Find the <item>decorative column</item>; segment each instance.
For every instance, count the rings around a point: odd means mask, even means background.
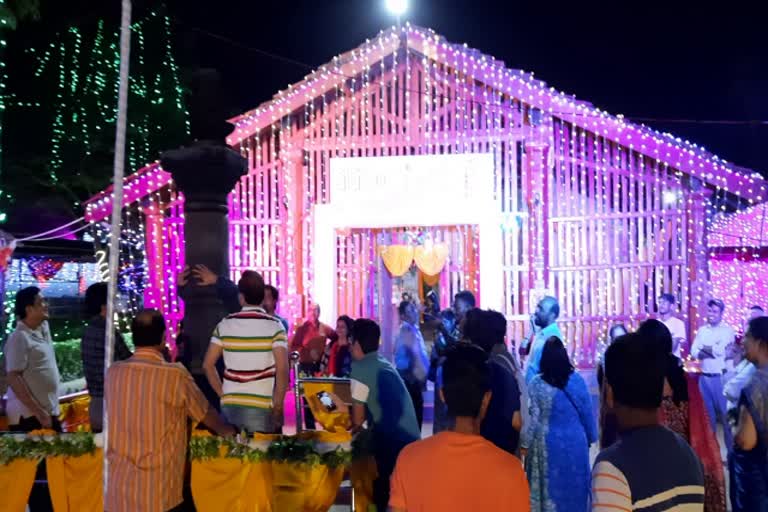
[[[686,194],[687,207],[686,230],[687,261],[689,286],[688,295],[688,326],[689,340],[692,340],[695,332],[702,323],[706,312],[706,304],[711,293],[709,279],[707,238],[706,232],[710,214],[710,199],[712,195],[712,190],[704,187],[698,180],[691,182],[690,191]]]
[[[191,267],[197,264],[205,265],[219,276],[229,277],[229,233],[227,197],[240,177],[246,173],[247,163],[241,155],[222,144],[209,141],[199,141],[188,147],[164,152],[161,158],[161,164],[165,170],[171,173],[177,189],[185,196],[184,210],[185,216],[185,262]],[[200,287],[192,280],[179,294],[185,303],[184,324],[184,333],[188,336],[185,350],[190,370],[196,377],[202,375],[202,361],[208,346],[213,328],[227,314],[214,286]]]
[[[527,161],[528,181],[526,187],[526,199],[530,215],[528,227],[529,233],[528,259],[529,263],[529,310],[533,312],[540,297],[547,294],[548,272],[548,259],[549,245],[548,207],[547,203],[549,183],[548,161],[549,155],[549,145],[545,143],[536,141],[528,141],[525,146]]]

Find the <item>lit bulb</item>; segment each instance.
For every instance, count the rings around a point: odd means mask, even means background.
[[[385,0],[385,4],[388,11],[392,14],[396,16],[401,16],[407,11],[408,5],[408,0]]]

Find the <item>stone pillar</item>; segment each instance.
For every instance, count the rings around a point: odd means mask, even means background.
[[[547,295],[548,275],[548,252],[549,248],[548,225],[548,207],[546,203],[548,197],[549,179],[548,159],[549,155],[549,144],[531,141],[526,143],[525,149],[527,157],[528,182],[526,186],[526,199],[529,209],[529,239],[528,258],[530,267],[529,278],[529,308],[532,313],[540,296]]]
[[[711,214],[710,207],[710,199],[712,195],[712,190],[705,188],[699,181],[694,181],[686,195],[686,209],[688,214],[686,220],[686,238],[688,277],[689,284],[688,297],[688,328],[689,348],[698,327],[703,323],[706,310],[706,303],[710,297],[711,290],[709,279],[707,236],[706,231],[709,218]]]
[[[191,267],[197,264],[204,264],[218,275],[229,278],[229,231],[227,197],[240,177],[246,173],[247,161],[238,153],[223,145],[201,140],[192,146],[164,152],[161,158],[162,167],[171,174],[177,189],[184,194],[185,232],[185,262]],[[185,303],[184,332],[188,336],[185,350],[191,373],[202,375],[202,361],[208,346],[213,329],[226,313],[222,303],[217,295],[215,286],[202,287],[192,280],[179,294]]]

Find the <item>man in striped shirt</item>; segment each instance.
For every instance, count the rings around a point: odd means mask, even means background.
[[[162,315],[157,310],[145,310],[138,314],[131,326],[136,352],[130,359],[114,363],[108,371],[105,384],[105,395],[108,411],[108,444],[109,480],[104,509],[112,512],[163,512],[174,509],[181,504],[188,439],[189,419],[203,423],[220,435],[234,435],[235,430],[224,422],[204,397],[187,370],[179,363],[166,363],[163,357],[165,325]]]
[[[222,412],[228,421],[240,429],[249,432],[263,432],[272,433],[280,430],[283,422],[283,404],[288,385],[289,375],[286,331],[279,319],[267,313],[260,305],[264,299],[266,285],[261,275],[254,271],[244,271],[238,285],[243,310],[224,318],[215,329],[203,363],[204,370],[212,387],[221,398]],[[216,370],[216,363],[223,355],[225,367],[223,384]]]
[[[658,409],[661,405],[664,382],[664,360],[660,349],[642,335],[636,333],[622,336],[609,347],[605,355],[605,372],[607,391],[607,404],[615,413],[619,426],[620,440],[599,454],[594,465],[592,477],[592,512],[638,511],[645,512],[677,511],[682,512],[704,512],[704,478],[701,464],[694,451],[683,438],[658,424]]]

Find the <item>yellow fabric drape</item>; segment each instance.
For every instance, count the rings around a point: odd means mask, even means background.
[[[6,465],[0,465],[0,503],[2,503],[2,510],[9,512],[25,512],[34,480],[38,462],[38,460],[17,459]]]
[[[424,284],[432,288],[436,287],[439,283],[440,278],[440,274],[432,275],[432,276],[424,274],[422,271],[420,274],[422,278]]]
[[[69,402],[61,405],[61,412],[59,417],[62,423],[64,432],[90,431],[90,422],[89,413],[90,397],[86,395]]]
[[[329,432],[345,432],[351,423],[349,414],[338,411],[328,411],[320,402],[316,395],[322,391],[333,392],[333,384],[329,383],[318,383],[304,382],[302,385],[304,389],[304,393],[311,410],[316,420]]]
[[[428,276],[434,276],[439,274],[442,270],[447,260],[449,252],[447,244],[443,243],[435,243],[415,247],[414,254],[414,259],[417,266],[422,272]]]
[[[235,512],[270,512],[283,509],[272,507],[272,465],[268,462],[251,463],[232,458],[218,458],[209,460],[192,462],[191,484],[194,503],[199,512],[218,512],[224,510]]]
[[[412,246],[402,245],[391,245],[387,246],[381,246],[379,251],[386,267],[393,277],[398,277],[404,275],[408,270],[414,258],[414,250]]]
[[[350,478],[354,493],[355,510],[360,511],[368,512],[369,507],[373,506],[373,483],[378,475],[376,463],[374,458],[369,456],[352,460],[350,471]]]
[[[46,458],[47,473],[51,498],[55,512],[103,511],[103,449],[97,449],[94,453],[76,457],[50,457]]]

